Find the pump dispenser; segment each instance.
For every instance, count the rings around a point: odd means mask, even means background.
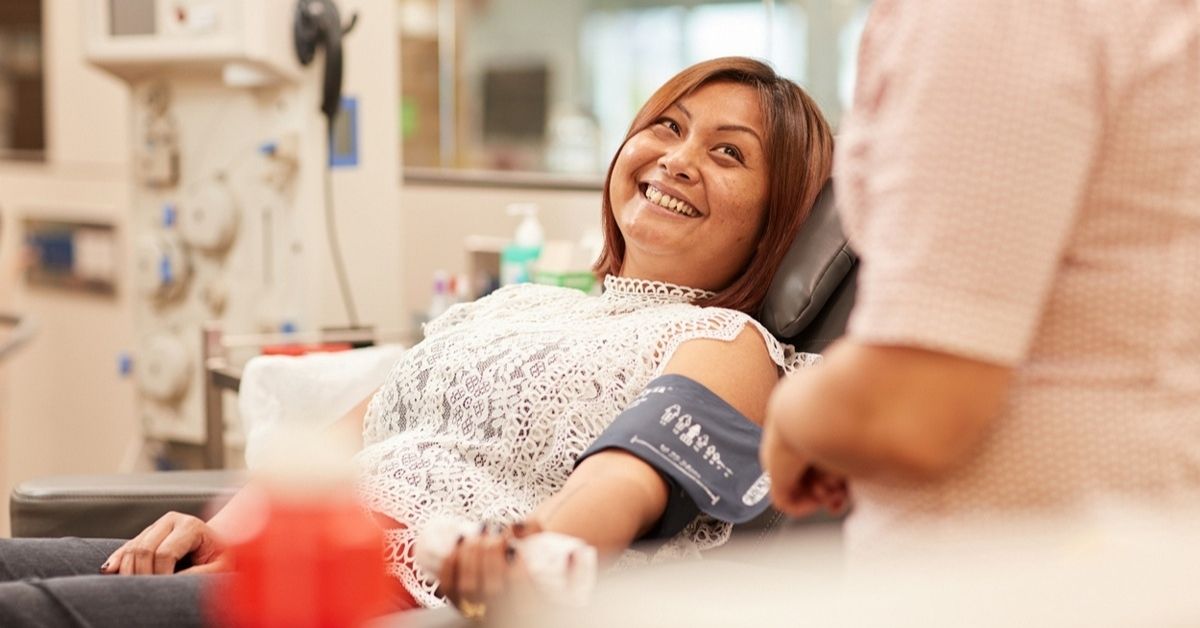
[[[506,211],[511,216],[524,216],[517,228],[513,239],[501,252],[500,276],[502,285],[531,282],[533,274],[533,266],[541,255],[545,233],[537,219],[538,205],[531,203],[515,203],[507,206]]]

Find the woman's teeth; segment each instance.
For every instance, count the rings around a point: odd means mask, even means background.
[[[689,217],[699,217],[701,214],[693,207],[684,201],[677,199],[666,194],[652,186],[647,186],[645,193],[645,197],[651,202],[681,215]]]

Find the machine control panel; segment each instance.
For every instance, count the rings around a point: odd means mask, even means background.
[[[82,2],[85,13],[85,45],[88,58],[92,63],[128,79],[140,78],[161,69],[164,63],[186,64],[194,69],[208,67],[220,70],[227,64],[236,64],[252,67],[263,72],[263,76],[279,82],[294,81],[300,77],[301,70],[291,45],[291,13],[294,9],[294,0],[86,0]]]

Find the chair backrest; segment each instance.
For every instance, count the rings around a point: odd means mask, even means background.
[[[854,301],[857,258],[842,230],[835,203],[832,180],[820,192],[809,217],[797,235],[774,278],[758,318],[775,336],[802,351],[818,353],[843,333]]]

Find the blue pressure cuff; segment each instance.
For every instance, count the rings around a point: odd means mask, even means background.
[[[698,382],[681,375],[664,375],[650,382],[646,388],[579,457],[576,466],[590,455],[612,448],[624,450],[651,465],[666,479],[670,492],[665,520],[681,520],[680,512],[691,511],[684,525],[699,511],[726,522],[739,523],[749,521],[767,509],[770,480],[759,464],[758,452],[762,434],[761,429],[722,399]]]

